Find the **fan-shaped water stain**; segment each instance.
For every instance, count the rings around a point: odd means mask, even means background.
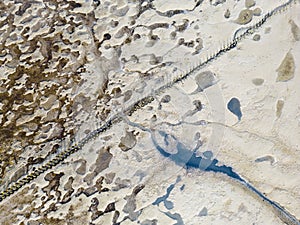
[[[155,148],[162,148],[164,153],[160,152],[165,156],[170,154],[170,157],[178,152],[178,148],[184,148],[192,154],[202,155],[205,152],[209,152],[212,154],[211,159],[217,155],[218,147],[222,139],[222,130],[220,127],[216,127],[212,124],[208,125],[207,120],[214,121],[221,123],[224,123],[224,103],[221,92],[216,83],[207,85],[206,83],[201,86],[205,87],[200,93],[193,93],[191,96],[189,93],[193,92],[193,81],[195,86],[199,86],[201,81],[197,80],[197,83],[192,80],[190,82],[184,83],[179,86],[175,86],[167,90],[161,101],[158,101],[158,105],[152,109],[153,113],[152,120],[148,119],[147,125],[146,127],[145,122],[130,122],[130,117],[127,122],[131,126],[146,131],[151,136]],[[179,163],[178,171],[181,170],[189,160],[189,155]],[[174,169],[169,176],[173,176],[177,173]],[[201,167],[209,166],[209,164],[205,165],[201,163]],[[161,159],[164,160],[168,160],[168,157]]]

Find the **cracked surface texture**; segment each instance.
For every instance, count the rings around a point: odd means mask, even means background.
[[[223,173],[208,171],[209,164],[202,164],[197,168],[189,168],[190,159],[183,156],[179,162],[172,156],[187,150],[211,163],[217,158],[218,166],[227,165],[267,197],[281,206],[296,218],[300,219],[300,133],[299,78],[300,46],[300,5],[297,1],[275,15],[234,46],[207,64],[197,73],[157,94],[155,90],[189,71],[201,62],[205,61],[252,25],[258,24],[266,14],[284,2],[280,1],[244,0],[238,1],[215,0],[199,1],[126,0],[111,1],[87,0],[38,0],[34,1],[4,0],[0,2],[0,193],[6,189],[88,135],[115,115],[122,118],[108,129],[82,146],[79,150],[20,189],[0,202],[0,224],[24,224],[28,225],[49,224],[101,224],[124,225],[185,224],[189,225],[204,224],[300,224],[284,220],[278,211],[236,180]],[[124,112],[136,102],[149,94],[155,99],[129,115]]]

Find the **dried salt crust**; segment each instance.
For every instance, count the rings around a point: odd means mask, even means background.
[[[153,10],[147,10],[135,19],[137,2],[130,2],[127,8],[125,3],[104,2],[95,12],[101,23],[96,23],[94,30],[98,42],[92,39],[87,25],[75,26],[69,29],[75,29],[74,35],[67,35],[69,41],[63,44],[72,47],[58,46],[58,52],[53,51],[52,61],[47,53],[47,43],[41,42],[41,50],[27,54],[34,59],[33,64],[39,59],[49,61],[49,68],[45,69],[45,77],[59,69],[55,56],[70,59],[60,72],[62,78],[56,82],[64,84],[63,88],[55,87],[54,82],[46,80],[40,83],[40,91],[32,93],[34,101],[45,95],[46,88],[50,83],[57,92],[51,93],[48,98],[41,99],[42,107],[34,111],[34,116],[40,116],[44,122],[33,140],[45,142],[46,146],[38,145],[21,149],[22,142],[12,143],[15,149],[22,154],[17,166],[5,174],[4,181],[8,182],[19,168],[26,163],[31,156],[36,157],[36,150],[43,157],[60,141],[50,141],[51,137],[62,133],[53,131],[54,127],[65,127],[67,141],[72,137],[72,129],[76,128],[76,139],[82,138],[87,131],[96,128],[96,123],[111,111],[127,105],[150,92],[157,81],[171,79],[182,71],[216,48],[240,26],[233,22],[245,7],[244,1],[234,4],[227,2],[213,7],[208,1],[201,4],[201,15],[198,9],[170,17],[161,16]],[[93,207],[96,196],[101,203],[97,209],[103,211],[113,202],[120,215],[119,220],[127,215],[132,219],[138,216],[133,212],[140,208],[145,208],[136,221],[125,220],[122,224],[134,224],[157,220],[159,224],[169,224],[177,222],[169,217],[177,212],[186,224],[206,223],[211,224],[283,224],[280,220],[262,203],[223,175],[184,170],[161,156],[154,148],[146,132],[135,130],[137,142],[133,148],[125,152],[121,151],[118,145],[127,132],[131,132],[132,127],[122,123],[88,145],[50,173],[39,177],[30,185],[6,200],[9,204],[0,205],[3,214],[1,223],[26,223],[35,224],[35,220],[47,224],[70,224],[87,223],[99,212]],[[296,5],[283,14],[274,17],[268,22],[271,32],[265,34],[260,28],[261,41],[253,42],[250,37],[239,44],[238,48],[221,57],[206,68],[217,75],[218,85],[222,91],[224,103],[233,96],[239,96],[244,116],[240,123],[236,124],[236,118],[230,112],[226,112],[225,131],[217,157],[223,163],[230,165],[269,197],[278,202],[299,218],[300,210],[297,204],[299,196],[297,173],[299,166],[299,154],[297,150],[299,134],[295,120],[299,121],[299,108],[294,107],[299,95],[297,87],[299,80],[297,76],[286,82],[276,82],[277,70],[289,51],[295,59],[295,74],[299,73],[297,65],[299,43],[288,22],[292,19],[299,26],[299,17],[295,16],[300,5]],[[177,183],[168,200],[173,202],[174,206],[169,215],[163,204],[158,207],[150,204],[158,197],[164,195],[168,186],[176,181],[177,176],[181,176],[181,181]],[[65,124],[59,126],[57,122],[47,122],[51,109],[58,103],[52,100],[61,93],[60,117],[66,118]],[[13,55],[6,54],[0,62],[10,65],[1,68],[3,76],[1,86],[14,70],[14,66],[18,65]],[[162,12],[172,9],[192,9],[194,4],[180,2],[171,6],[163,2],[155,1],[154,5],[157,11]],[[147,124],[154,111],[147,107],[129,119]],[[60,27],[59,22],[54,16],[54,11],[48,14],[42,10],[40,15],[57,20],[55,32],[68,32],[68,24]],[[190,79],[178,88],[183,93],[191,93],[197,86],[194,80]],[[131,30],[121,28],[132,23],[132,16],[138,26],[134,31],[141,36],[134,41],[129,39]],[[106,213],[92,222],[96,223],[110,224],[117,213]],[[82,6],[69,11],[90,13],[97,3],[82,2]],[[116,95],[118,86],[123,93],[134,89],[131,99],[124,103]],[[203,47],[199,54],[193,55],[195,51],[189,42],[200,37]],[[257,1],[256,5],[266,12],[278,5],[280,1],[271,4]],[[149,24],[160,23],[170,24],[175,20],[177,26],[165,28],[149,29]],[[272,166],[269,162],[255,163],[255,159],[270,154],[276,161]],[[34,4],[23,13],[17,24],[38,10]],[[42,25],[38,33],[29,33],[29,40],[50,29]],[[22,27],[20,31],[10,37],[7,43],[12,43],[27,27]],[[186,19],[190,22],[182,32],[178,31],[175,39],[170,38],[171,32],[184,28]],[[136,196],[132,189],[142,182],[145,186]],[[285,101],[280,115],[276,112],[279,99]],[[65,200],[71,195],[70,201],[63,204],[55,203],[59,195]],[[96,48],[105,33],[109,33],[111,37]],[[256,77],[265,81],[256,87],[251,81]],[[109,162],[109,167],[104,170],[99,167],[98,159],[103,166],[106,158]],[[197,216],[204,206],[208,209],[208,216]],[[224,18],[225,9],[231,10],[230,22]],[[27,76],[21,76],[15,83],[25,84]],[[32,119],[24,115],[22,119],[18,119],[18,125]],[[36,126],[29,123],[27,132],[30,136]],[[198,95],[206,106],[210,105],[205,96]],[[28,70],[29,75],[41,72],[33,66],[34,71]],[[74,16],[74,23],[80,22],[84,18]],[[209,128],[200,133],[209,138]],[[7,117],[13,121],[14,113],[8,112]],[[30,99],[18,104],[30,105]],[[47,200],[50,189],[54,198]],[[183,44],[177,45],[179,38],[184,38]],[[15,102],[12,109],[21,110]],[[153,103],[152,107],[156,109],[159,103]],[[62,16],[68,18],[67,14],[62,10]],[[116,27],[112,19],[120,22]],[[179,137],[187,139],[184,132]],[[128,9],[125,17],[119,18]],[[5,86],[1,93],[8,92]],[[50,9],[56,8],[48,2]],[[69,106],[72,110],[71,114],[67,112]],[[147,8],[146,2],[140,6]],[[171,109],[175,105],[165,106]],[[96,190],[102,194],[92,193]],[[12,12],[19,10],[17,6]],[[114,191],[106,192],[106,188]],[[107,84],[107,90],[102,89]],[[5,36],[1,30],[1,37]],[[107,107],[103,107],[105,101]]]

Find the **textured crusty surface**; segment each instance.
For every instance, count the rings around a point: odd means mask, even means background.
[[[243,188],[238,183],[222,174],[185,168],[164,157],[156,149],[151,137],[160,135],[160,129],[177,138],[161,141],[170,143],[167,153],[175,152],[179,142],[189,149],[198,149],[199,156],[209,149],[220,163],[230,166],[268,197],[277,202],[300,219],[300,179],[298,173],[300,166],[300,130],[299,86],[300,30],[299,4],[294,4],[285,11],[271,17],[267,23],[238,43],[237,47],[208,64],[201,72],[167,90],[150,103],[94,139],[57,166],[49,170],[0,203],[0,224],[143,224],[284,224],[269,206]],[[111,116],[123,110],[141,98],[150,94],[160,86],[187,72],[229,42],[238,29],[255,24],[263,15],[279,5],[282,1],[192,1],[134,1],[49,1],[11,1],[5,0],[0,2],[0,191],[4,190],[12,183],[17,181],[100,126]],[[225,106],[233,98],[239,99],[242,116],[240,121]],[[191,123],[202,120],[197,126]]]

